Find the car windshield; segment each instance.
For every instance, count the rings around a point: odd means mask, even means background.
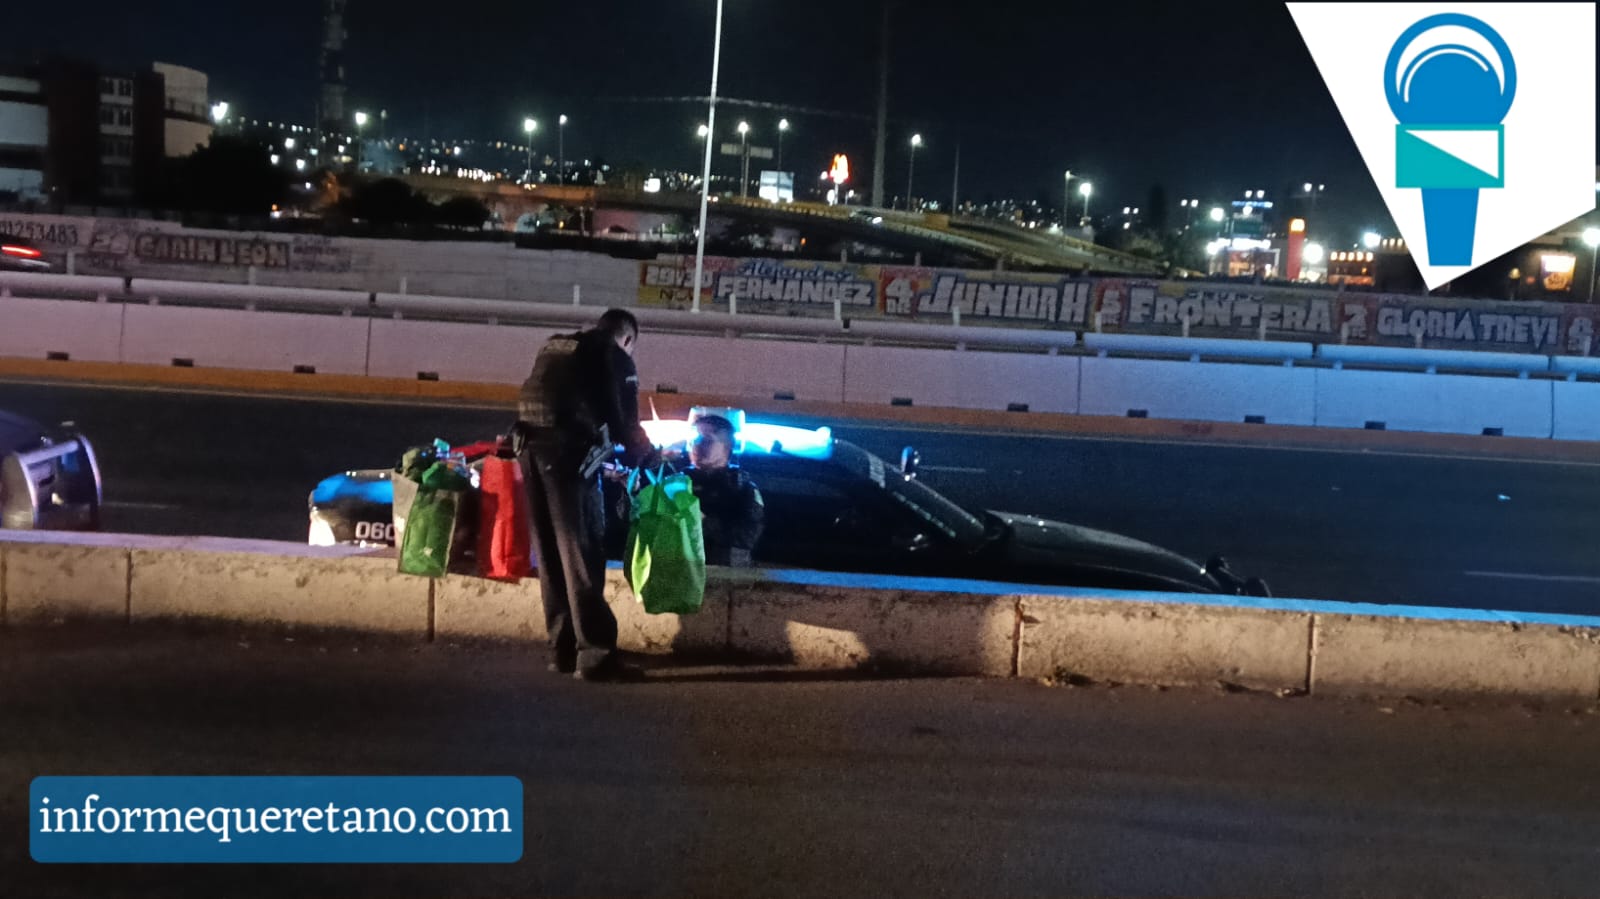
[[[974,546],[985,540],[989,530],[983,521],[917,480],[906,480],[898,470],[881,459],[850,443],[835,440],[832,458],[834,463],[853,475],[867,480],[884,491],[893,500],[936,528],[945,536],[963,545]]]

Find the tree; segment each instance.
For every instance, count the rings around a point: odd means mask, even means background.
[[[287,175],[273,164],[267,151],[259,146],[235,137],[213,136],[211,141],[169,168],[168,200],[180,210],[224,214],[265,215],[276,205],[284,202],[288,194]]]
[[[399,179],[388,178],[356,186],[344,206],[351,217],[364,220],[378,227],[427,225],[434,221],[436,208]]]
[[[488,207],[476,198],[468,196],[457,196],[438,206],[435,212],[435,219],[442,226],[476,230],[481,228],[490,215]]]

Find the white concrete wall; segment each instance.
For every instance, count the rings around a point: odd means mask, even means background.
[[[51,353],[67,353],[72,360],[108,362],[121,361],[123,307],[119,304],[78,301],[46,300],[0,296],[0,356],[44,359]]]
[[[1327,427],[1362,428],[1368,422],[1383,422],[1388,430],[1478,434],[1492,428],[1503,429],[1503,436],[1551,438],[1553,430],[1552,385],[1549,381],[1507,377],[1430,374],[1403,372],[1345,370],[1318,370],[1316,394],[1316,424]]]
[[[1377,421],[1390,430],[1474,434],[1497,428],[1505,436],[1600,441],[1600,384],[1533,378],[1096,357],[924,349],[648,332],[637,351],[643,391],[669,385],[681,392],[767,399],[787,393],[797,400],[885,406],[897,398],[909,398],[915,406],[999,410],[1021,402],[1032,411],[1120,416],[1137,409],[1156,419],[1244,422],[1251,415],[1278,424],[1358,429]],[[445,381],[517,384],[526,376],[538,347],[555,329],[464,323],[33,298],[0,296],[0,356],[37,359],[62,351],[75,360],[171,365],[173,358],[192,359],[197,366],[274,371],[310,365],[318,372],[413,379],[427,371]]]
[[[364,318],[128,304],[125,308],[122,362],[171,366],[173,359],[191,359],[196,366],[271,371],[292,371],[297,366],[313,366],[317,373],[365,374],[368,321]]]
[[[795,399],[838,402],[844,394],[845,346],[791,341],[763,341],[648,333],[640,342],[636,354],[642,390],[653,390],[659,385],[669,385],[684,393],[772,398],[777,393],[792,393]]]
[[[1310,369],[1282,366],[1088,357],[1082,360],[1081,414],[1127,416],[1130,410],[1144,410],[1150,418],[1243,422],[1250,416],[1261,416],[1270,424],[1313,425],[1316,406],[1316,373]]]
[[[846,352],[845,402],[885,406],[897,398],[912,400],[913,404],[1003,411],[1011,404],[1026,404],[1032,412],[1078,413],[1079,358],[1072,356],[905,348],[851,346]]]
[[[1552,384],[1553,394],[1553,437],[1557,439],[1600,441],[1600,383],[1559,381]]]
[[[372,324],[367,374],[384,377],[415,378],[422,372],[436,373],[441,380],[520,384],[530,372],[535,354],[554,329],[495,327],[490,325],[374,319]]]

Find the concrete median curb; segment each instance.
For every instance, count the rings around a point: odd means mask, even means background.
[[[1600,699],[1600,618],[1304,601],[1141,593],[783,570],[711,571],[704,609],[694,616],[646,615],[615,567],[608,572],[607,599],[617,613],[621,646],[636,652],[779,661],[818,670],[871,670],[907,674],[1073,679],[1155,685],[1212,685],[1312,695],[1518,698],[1592,703]],[[53,624],[98,620],[131,624],[175,619],[365,632],[420,641],[543,643],[545,633],[536,578],[509,585],[455,574],[436,581],[399,575],[390,552],[240,540],[0,532],[0,626],[15,633]]]

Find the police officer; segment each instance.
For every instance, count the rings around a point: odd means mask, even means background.
[[[691,466],[687,472],[699,501],[703,517],[704,546],[707,565],[742,566],[751,565],[751,553],[760,537],[764,524],[764,504],[757,486],[742,469],[731,463],[735,429],[727,418],[714,415],[704,415],[695,419],[696,434],[689,447]]]
[[[608,310],[590,331],[553,336],[539,352],[519,399],[518,447],[530,500],[533,540],[548,632],[557,659],[551,669],[589,680],[633,679],[639,673],[616,658],[617,622],[605,600],[604,516],[599,470],[621,443],[624,465],[654,464],[657,455],[638,418],[638,381],[632,355],[638,339],[638,320],[624,309]]]

